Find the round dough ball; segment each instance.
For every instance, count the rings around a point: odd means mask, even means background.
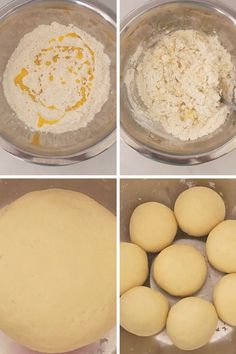
[[[201,298],[195,297],[189,297],[181,300],[174,305],[170,310],[167,320],[166,329],[168,335],[172,341],[179,349],[186,350],[193,350],[201,347],[208,343],[216,330],[218,319],[216,311],[213,305],[209,302]]]
[[[167,299],[159,292],[147,287],[142,286],[138,286],[133,288],[129,290],[121,296],[120,305],[120,320],[121,326],[129,332],[134,334],[138,336],[151,336],[161,331],[165,327],[169,306]]]
[[[236,272],[236,220],[227,220],[222,222],[213,229],[210,233],[207,239],[206,246],[206,250],[208,259],[212,266],[221,272],[230,273]]]
[[[4,209],[0,217],[0,329],[16,341],[36,351],[50,353],[57,353],[66,352],[86,345],[99,339],[115,325],[116,305],[116,224],[114,215],[92,199],[80,193],[66,190],[51,189],[27,194],[20,198]]]
[[[177,199],[175,203],[174,210],[176,218],[180,228],[186,233],[191,236],[199,237],[207,235],[217,224],[224,220],[225,216],[225,205],[223,200],[219,194],[213,190],[209,188],[205,187],[193,187],[181,193]]]
[[[219,318],[223,321],[232,326],[236,326],[236,273],[228,274],[222,277],[216,285],[215,285],[213,293],[214,304],[216,308]]]
[[[148,275],[148,261],[147,256],[145,251],[138,246],[134,244],[125,242],[121,242],[120,247],[120,293],[122,294],[128,290],[136,286],[141,285],[144,283]]]
[[[176,296],[187,296],[192,294],[199,290],[205,282],[207,274],[207,265],[204,258],[200,252],[192,246],[181,244],[174,244],[163,250],[156,258],[154,262],[153,272],[153,276],[156,282],[159,286],[170,294]]]
[[[131,217],[130,224],[130,237],[133,242],[141,247],[148,252],[158,252],[166,247],[171,244],[175,237],[177,230],[177,223],[173,211],[164,205],[160,203],[154,202],[148,202],[138,206],[134,211]]]

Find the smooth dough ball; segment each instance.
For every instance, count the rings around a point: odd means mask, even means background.
[[[192,236],[199,237],[207,235],[217,224],[224,220],[225,216],[225,205],[223,200],[219,194],[213,190],[209,188],[205,187],[193,187],[182,192],[177,199],[175,203],[174,210],[176,218],[180,228],[189,235]]]
[[[176,296],[187,296],[192,294],[199,290],[205,282],[207,274],[207,265],[204,258],[198,250],[191,246],[182,244],[174,244],[163,250],[156,258],[154,262],[153,272],[153,276],[156,282],[159,286],[170,294]]]
[[[210,233],[207,239],[206,246],[206,250],[208,259],[212,266],[221,272],[230,273],[236,272],[236,220],[227,220],[222,222],[213,229]]]
[[[216,330],[218,319],[216,311],[213,305],[209,302],[201,298],[195,297],[189,297],[181,300],[174,305],[170,310],[167,320],[166,329],[168,335],[172,341],[179,349],[186,350],[193,350],[201,347],[208,343]]]
[[[169,306],[167,299],[159,292],[147,287],[142,286],[138,286],[131,289],[122,295],[120,302],[120,318],[121,326],[129,332],[134,334],[138,336],[151,336],[161,331],[165,327]]]
[[[0,329],[16,341],[36,351],[50,353],[58,353],[70,351],[96,341],[115,325],[116,303],[116,224],[114,215],[92,199],[83,194],[67,190],[51,189],[27,194],[6,207],[0,217]]]
[[[130,224],[130,237],[132,241],[141,247],[148,252],[158,252],[164,248],[171,244],[175,237],[177,230],[177,223],[173,211],[164,205],[160,203],[154,202],[148,202],[138,206],[134,211],[131,217]]]
[[[125,242],[121,242],[120,247],[120,293],[122,294],[128,290],[136,286],[141,285],[144,283],[148,275],[148,261],[147,256],[145,251],[138,246],[134,244]]]
[[[216,308],[219,318],[223,321],[232,326],[236,326],[236,273],[228,274],[222,277],[219,281],[214,288],[213,294],[214,304]]]

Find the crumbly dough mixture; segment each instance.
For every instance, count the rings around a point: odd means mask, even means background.
[[[9,104],[19,118],[33,130],[57,133],[76,130],[87,125],[101,109],[104,104],[108,99],[110,88],[110,60],[104,52],[104,46],[88,34],[73,25],[65,26],[54,22],[50,25],[41,25],[23,37],[9,60],[4,73],[3,84],[5,95]]]
[[[145,51],[138,63],[136,62],[135,70],[130,70],[127,76],[126,83],[128,87],[128,94],[132,100],[129,90],[130,83],[135,81],[137,92],[145,107],[146,116],[154,122],[160,122],[167,132],[183,141],[193,140],[209,134],[214,131],[224,123],[230,112],[226,105],[220,102],[220,94],[232,101],[233,87],[235,83],[235,69],[230,54],[221,44],[217,35],[207,35],[201,32],[193,30],[179,30],[162,36],[156,45]],[[140,52],[140,47],[133,57],[133,65]]]

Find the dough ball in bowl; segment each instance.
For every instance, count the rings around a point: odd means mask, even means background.
[[[116,224],[114,215],[92,199],[81,193],[66,190],[52,189],[26,194],[5,208],[0,215],[0,282],[2,288],[0,294],[0,329],[19,343],[36,351],[47,353],[60,353],[70,351],[96,341],[115,325],[116,299]]]
[[[187,296],[193,294],[201,288],[205,281],[207,274],[207,266],[204,258],[198,250],[192,246],[181,244],[174,244],[163,250],[156,258],[154,262],[153,272],[153,276],[157,284],[168,293],[175,296]]]
[[[228,274],[222,277],[219,281],[214,288],[213,294],[214,304],[220,319],[228,324],[232,326],[236,326],[236,273],[231,273],[233,274]]]
[[[138,246],[134,244],[125,242],[121,242],[120,247],[120,293],[122,294],[128,290],[136,286],[141,285],[144,283],[148,275],[148,261],[147,256],[145,251]]]
[[[230,273],[236,272],[236,220],[225,220],[215,227],[210,233],[207,239],[206,246],[206,250],[208,259],[212,266],[221,272]]]
[[[208,343],[216,330],[218,319],[216,311],[213,305],[209,302],[201,298],[195,297],[187,297],[176,303],[170,310],[167,320],[166,328],[168,335],[172,341],[179,349],[186,350],[193,350],[201,347]]]
[[[207,235],[217,224],[224,220],[225,216],[225,205],[223,200],[219,194],[213,190],[209,188],[205,187],[193,187],[186,190],[179,195],[175,203],[174,210],[177,221],[180,228],[189,235],[192,236],[199,237]]]
[[[121,326],[128,331],[138,336],[150,336],[155,334],[161,331],[165,327],[169,306],[167,299],[159,292],[147,287],[142,286],[138,286],[131,289],[122,295],[121,299],[120,308],[120,318]]]
[[[141,247],[148,252],[158,252],[164,248],[171,244],[175,237],[177,230],[177,223],[173,212],[171,209],[160,203],[154,202],[148,202],[138,206],[134,211],[131,217],[130,224],[130,237],[132,241]]]

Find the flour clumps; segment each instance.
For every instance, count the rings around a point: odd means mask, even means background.
[[[108,100],[110,89],[110,60],[104,51],[104,46],[93,37],[73,25],[65,26],[54,22],[50,25],[40,25],[22,38],[9,60],[4,73],[3,82],[4,93],[9,104],[19,118],[32,130],[59,133],[76,130],[87,125],[103,107],[104,103]]]
[[[230,54],[221,44],[216,34],[209,35],[193,30],[179,30],[161,36],[157,43],[143,52],[138,48],[132,59],[132,68],[127,72],[126,82],[129,99],[135,110],[143,110],[144,114],[140,114],[153,122],[159,122],[167,132],[183,141],[193,140],[209,134],[221,126],[227,118],[230,112],[229,108],[221,102],[221,95],[231,101],[233,97],[233,90],[235,82],[235,69]],[[137,100],[133,100],[130,83],[135,83],[137,94],[146,108],[138,107]]]

